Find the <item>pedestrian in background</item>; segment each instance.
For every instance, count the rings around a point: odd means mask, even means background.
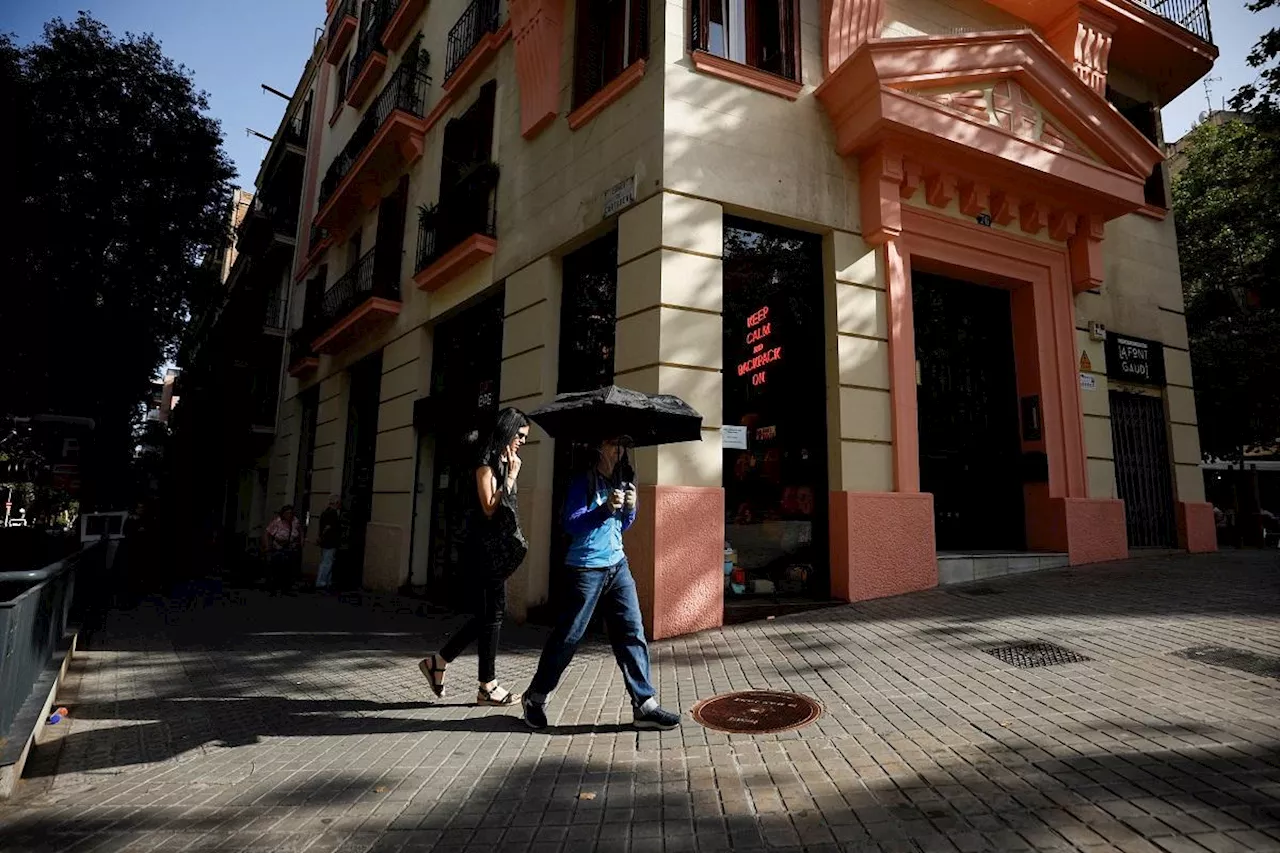
[[[332,584],[332,574],[341,537],[341,497],[335,494],[330,496],[327,507],[320,515],[318,541],[321,553],[316,582],[316,590],[328,590]]]
[[[467,564],[462,574],[471,582],[472,616],[439,651],[422,660],[418,666],[437,696],[443,696],[446,669],[473,641],[477,642],[479,659],[477,704],[504,706],[515,704],[520,697],[500,685],[496,678],[496,653],[506,605],[506,580],[524,557],[523,549],[509,558],[512,534],[523,544],[515,514],[517,482],[522,463],[518,453],[529,437],[530,423],[522,411],[507,407],[499,413],[495,426],[482,450],[475,474],[474,504],[467,512],[468,519],[462,555]]]
[[[603,617],[613,651],[632,704],[634,726],[639,729],[671,730],[680,724],[680,715],[660,707],[651,679],[650,658],[635,584],[623,548],[622,535],[636,519],[638,501],[633,472],[626,456],[631,440],[621,437],[600,443],[593,467],[572,480],[567,493],[563,519],[565,530],[571,538],[565,569],[569,576],[559,619],[542,652],[536,672],[521,704],[528,726],[538,731],[548,725],[545,706],[571,661],[599,605],[603,608]]]
[[[298,570],[303,534],[301,524],[297,519],[292,505],[285,505],[267,526],[262,536],[262,549],[267,558],[271,586],[276,590],[282,591],[291,588]]]

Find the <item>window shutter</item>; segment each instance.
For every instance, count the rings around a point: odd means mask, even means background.
[[[597,5],[590,0],[577,0],[575,44],[574,107],[580,106],[598,91],[601,84],[603,55],[603,41]]]
[[[649,0],[630,0],[629,41],[629,55],[626,59],[625,65],[629,65],[641,59],[647,59],[649,54]]]
[[[689,0],[690,14],[689,50],[705,50],[707,45],[706,35],[704,31],[705,23],[708,19],[709,13],[706,7],[707,0]]]
[[[796,9],[794,0],[778,0],[779,14],[780,68],[781,76],[792,80],[799,81],[800,77],[797,58]]]

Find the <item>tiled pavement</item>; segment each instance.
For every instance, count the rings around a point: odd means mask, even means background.
[[[530,734],[513,712],[470,707],[474,657],[455,663],[451,695],[435,703],[414,665],[458,621],[421,613],[413,603],[214,592],[117,616],[76,660],[61,700],[72,712],[36,754],[16,799],[0,807],[0,849],[30,851],[459,851],[520,850],[687,851],[783,849],[819,851],[1233,851],[1280,850],[1280,680],[1188,661],[1172,652],[1212,643],[1280,656],[1280,557],[1236,553],[1201,557],[1150,557],[1121,564],[1057,571],[780,618],[654,644],[662,699],[687,710],[697,699],[738,688],[788,688],[820,699],[827,713],[809,728],[776,736],[727,736],[688,722],[674,733],[634,733],[610,654],[598,645],[581,652],[552,709],[553,731]],[[1022,638],[1053,641],[1090,657],[1087,663],[1017,670],[982,652],[989,645]],[[540,630],[508,629],[498,672],[511,687],[523,687],[535,662]]]

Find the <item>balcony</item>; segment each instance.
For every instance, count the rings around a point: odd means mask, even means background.
[[[1160,106],[1166,104],[1209,72],[1219,53],[1214,45],[1207,0],[1036,0],[988,0],[992,4],[1036,27],[1069,63],[1090,65],[1101,64],[1104,78],[1107,64],[1124,69],[1154,86]]]
[[[302,111],[290,119],[286,124],[284,130],[284,139],[286,146],[296,149],[296,153],[304,154],[307,146],[311,119],[311,105],[309,99]]]
[[[319,209],[313,225],[341,235],[354,216],[376,202],[379,186],[387,180],[400,174],[422,155],[426,125],[423,115],[430,78],[426,73],[429,57],[425,51],[413,50],[404,60],[367,111],[345,147],[332,161],[321,183],[319,197]]]
[[[289,334],[289,360],[287,368],[289,375],[295,378],[300,378],[317,369],[319,365],[319,358],[311,346],[311,342],[317,335],[314,323],[305,323]]]
[[[485,163],[477,166],[434,206],[421,208],[419,216],[419,243],[414,281],[419,288],[429,292],[438,290],[463,272],[493,255],[496,250],[496,192],[499,170],[497,164]]]
[[[310,343],[314,353],[325,354],[338,352],[373,329],[399,314],[401,308],[398,272],[379,268],[376,259],[376,249],[369,249],[351,269],[334,283],[321,297],[319,308],[314,317],[320,334]]]
[[[398,50],[413,27],[426,5],[426,0],[391,0],[395,6],[381,35],[381,40],[385,48],[390,51]]]
[[[270,246],[273,241],[290,246],[294,245],[298,222],[298,213],[296,204],[286,205],[264,202],[260,196],[255,196],[237,231],[237,249],[239,253],[249,255],[257,254]]]
[[[471,81],[491,62],[509,32],[509,27],[499,28],[499,0],[473,0],[449,32],[445,76],[442,86],[449,94],[464,87]]]
[[[1208,5],[1208,0],[1134,0],[1140,5],[1145,6],[1163,18],[1175,24],[1209,44],[1213,43],[1211,24]]]
[[[288,299],[280,297],[270,297],[265,307],[263,319],[263,328],[266,333],[275,336],[282,335],[287,327],[288,313]]]
[[[352,107],[361,108],[381,77],[387,65],[387,50],[381,41],[381,35],[387,23],[389,0],[365,0],[362,12],[361,32],[350,66],[350,75],[345,101]]]
[[[358,24],[356,16],[356,0],[342,0],[328,28],[325,60],[330,64],[336,65],[349,44],[356,31]]]

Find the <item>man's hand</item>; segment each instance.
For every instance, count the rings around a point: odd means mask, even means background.
[[[624,504],[625,498],[623,491],[615,489],[610,493],[609,504],[610,508],[615,512],[622,508]]]
[[[624,494],[624,506],[629,510],[634,510],[637,505],[638,497],[636,489],[632,486],[627,488]]]

